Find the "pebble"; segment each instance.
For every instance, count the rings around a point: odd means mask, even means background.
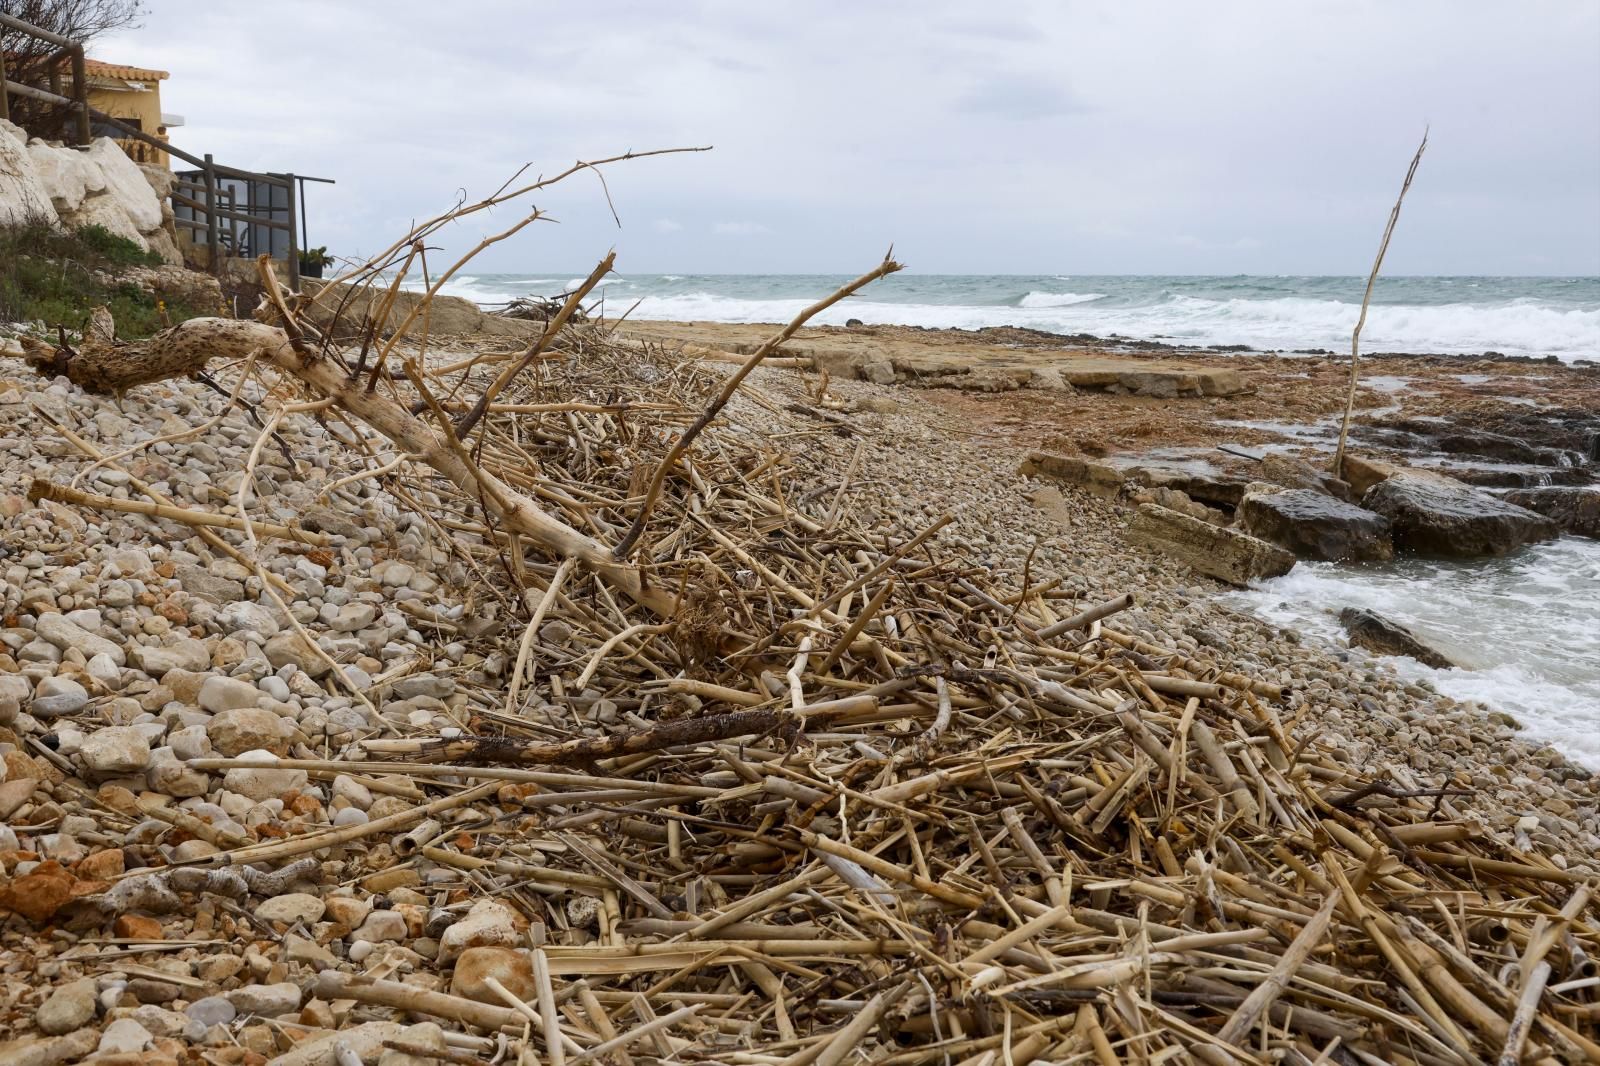
[[[41,681],[28,709],[36,717],[47,718],[74,713],[83,709],[88,704],[88,692],[82,685],[68,678],[50,677]]]
[[[241,1014],[252,1014],[264,1017],[275,1017],[297,1009],[300,1004],[302,995],[299,986],[290,981],[267,985],[250,985],[225,993],[226,1000]]]
[[[144,733],[136,727],[123,726],[102,729],[88,736],[83,742],[78,754],[85,768],[94,775],[103,777],[141,773],[150,762],[151,750]]]
[[[198,703],[202,709],[214,714],[237,709],[256,707],[262,695],[256,685],[231,677],[220,675],[207,676],[198,689]]]
[[[122,1018],[110,1023],[101,1035],[96,1051],[101,1055],[136,1053],[148,1049],[154,1042],[153,1035],[138,1022],[130,1018]]]
[[[259,904],[253,913],[263,921],[291,924],[298,922],[310,924],[319,920],[324,915],[325,905],[320,897],[307,893],[290,893],[272,897]]]
[[[87,1024],[93,1019],[96,1010],[97,988],[93,978],[85,978],[59,986],[52,991],[36,1013],[36,1023],[42,1032],[52,1035],[65,1034]]]
[[[241,706],[218,712],[205,727],[206,735],[212,747],[223,756],[234,757],[252,750],[264,750],[280,756],[288,753],[289,737],[283,718],[266,709],[253,706]],[[253,686],[246,686],[259,697]],[[215,678],[212,680],[229,680],[233,679]]]

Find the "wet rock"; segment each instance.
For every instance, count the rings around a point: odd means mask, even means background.
[[[1293,489],[1305,489],[1336,497],[1347,502],[1353,499],[1352,489],[1349,483],[1320,468],[1300,459],[1274,453],[1265,456],[1254,471],[1255,476],[1262,480]]]
[[[1413,470],[1396,474],[1372,487],[1362,499],[1363,506],[1390,519],[1394,544],[1399,549],[1430,554],[1461,557],[1503,555],[1523,545],[1553,537],[1557,532],[1556,524],[1544,516],[1447,477]]]
[[[1289,489],[1270,493],[1251,493],[1242,499],[1238,512],[1241,526],[1249,533],[1294,552],[1298,557],[1341,562],[1386,560],[1393,557],[1394,549],[1390,537],[1388,518],[1312,489]]]
[[[1153,504],[1145,504],[1140,507],[1126,534],[1130,542],[1154,549],[1188,565],[1196,571],[1232,584],[1245,585],[1251,581],[1285,574],[1294,566],[1294,556],[1280,547],[1237,530],[1217,526],[1200,519]]]
[[[1349,637],[1351,644],[1382,655],[1407,656],[1436,669],[1454,668],[1457,664],[1424,642],[1408,629],[1374,612],[1359,608],[1347,607],[1340,611],[1339,620]]]
[[[1515,490],[1503,494],[1502,498],[1511,503],[1542,514],[1556,523],[1565,531],[1574,535],[1600,539],[1600,489],[1588,487],[1540,487]]]
[[[1360,498],[1373,486],[1404,470],[1404,467],[1379,460],[1361,457],[1347,452],[1343,460],[1341,472],[1345,481],[1349,484],[1355,497]]]

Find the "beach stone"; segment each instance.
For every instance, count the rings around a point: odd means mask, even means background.
[[[537,991],[530,957],[526,951],[502,946],[469,947],[459,954],[451,979],[450,992],[485,1004],[500,1005],[504,1003],[486,983],[489,978],[497,979],[517,996],[531,1002]]]
[[[1198,518],[1153,504],[1140,505],[1126,536],[1130,542],[1160,551],[1199,572],[1242,587],[1251,581],[1284,575],[1295,565],[1294,556],[1280,547],[1239,531],[1217,526]]]
[[[100,729],[86,738],[78,755],[86,769],[91,773],[102,777],[141,773],[150,762],[151,750],[144,734],[138,727],[123,726]]]
[[[174,669],[200,672],[210,667],[210,653],[203,642],[192,638],[183,638],[163,647],[156,647],[135,645],[131,655],[132,665],[155,679]]]
[[[1553,521],[1569,534],[1600,539],[1600,489],[1589,487],[1546,486],[1534,488],[1517,489],[1504,493],[1502,498],[1511,503],[1540,513]]]
[[[298,633],[291,631],[280,633],[269,639],[263,650],[275,670],[291,664],[314,679],[320,679],[330,672],[330,666],[318,656]]]
[[[1430,554],[1460,557],[1503,555],[1525,544],[1555,537],[1557,524],[1542,515],[1445,476],[1419,471],[1406,471],[1394,475],[1371,488],[1363,498],[1361,505],[1390,519],[1396,548]]]
[[[161,684],[171,691],[173,700],[190,705],[198,705],[200,688],[213,674],[175,669],[169,671],[160,678]]]
[[[373,910],[351,935],[352,940],[362,940],[371,943],[390,941],[398,942],[407,939],[408,929],[403,915],[395,910]]]
[[[243,680],[222,675],[210,675],[201,685],[198,692],[198,701],[201,708],[213,714],[218,714],[232,710],[258,707],[262,694],[255,685]]]
[[[61,614],[45,614],[40,616],[35,626],[35,632],[43,639],[63,650],[76,649],[87,659],[99,655],[105,655],[120,667],[127,663],[126,653],[120,645],[93,633]]]
[[[245,593],[244,585],[240,581],[212,574],[209,570],[197,565],[186,564],[175,567],[175,576],[184,592],[219,605],[230,604],[244,599]]]
[[[224,631],[231,633],[252,632],[265,639],[275,636],[281,628],[273,614],[268,608],[259,604],[242,600],[225,605],[217,614],[217,621]]]
[[[298,1009],[302,996],[299,986],[290,981],[267,985],[250,985],[224,993],[224,997],[240,1014],[251,1014],[266,1017],[275,1017]]]
[[[375,1021],[368,1022],[309,1038],[288,1051],[267,1060],[266,1066],[346,1066],[352,1058],[370,1066],[379,1062],[385,1052],[383,1042],[402,1039],[410,1027],[397,1022]]]
[[[862,364],[859,369],[859,374],[862,379],[875,384],[882,385],[894,384],[896,377],[896,372],[892,362],[885,360],[874,360]]]
[[[325,910],[325,905],[319,897],[306,893],[290,893],[268,898],[257,906],[253,913],[258,919],[290,925],[296,922],[310,924],[320,920]]]
[[[41,1031],[50,1035],[59,1035],[71,1032],[89,1023],[95,1016],[97,997],[97,986],[94,978],[84,978],[61,986],[55,989],[36,1012],[35,1021]]]
[[[141,1052],[149,1048],[154,1040],[152,1034],[136,1021],[130,1018],[122,1018],[110,1023],[101,1035],[96,1051],[100,1055]]]
[[[1389,520],[1380,515],[1316,490],[1301,488],[1265,493],[1251,493],[1242,498],[1237,514],[1243,529],[1252,535],[1286,548],[1302,558],[1344,562],[1388,560],[1395,553],[1389,534]]]
[[[440,960],[446,962],[456,957],[469,947],[513,945],[520,942],[515,913],[503,904],[493,900],[481,900],[472,906],[467,915],[447,928],[440,937]]]
[[[1408,656],[1428,666],[1438,669],[1452,668],[1457,665],[1442,653],[1430,646],[1405,627],[1369,610],[1348,606],[1339,612],[1339,620],[1349,637],[1351,644],[1382,655]]]
[[[84,708],[88,702],[88,691],[79,683],[68,678],[50,677],[40,682],[28,709],[34,717],[47,718],[74,713]]]
[[[376,607],[366,603],[350,603],[341,607],[330,623],[330,628],[336,632],[355,632],[372,625],[378,614]]]
[[[309,780],[305,770],[272,768],[269,764],[260,766],[237,767],[227,771],[224,777],[224,788],[239,795],[258,802],[279,797],[290,791],[296,791],[304,788]],[[250,756],[255,752],[242,752],[238,757]],[[270,755],[266,751],[261,751],[260,755]]]
[[[234,757],[251,750],[265,750],[281,756],[288,754],[289,740],[284,719],[271,711],[256,706],[243,706],[221,711],[206,725],[206,735],[212,747],[219,753],[228,757]]]
[[[408,1026],[402,1035],[403,1042],[409,1046],[441,1051],[446,1048],[445,1036],[441,1027],[434,1023],[420,1023]],[[439,1059],[434,1056],[418,1055],[387,1048],[378,1060],[377,1066],[437,1066]]]

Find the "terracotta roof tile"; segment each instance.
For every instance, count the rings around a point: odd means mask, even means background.
[[[93,59],[85,59],[86,73],[91,77],[102,77],[133,81],[157,81],[169,78],[168,72],[119,64],[115,64]]]

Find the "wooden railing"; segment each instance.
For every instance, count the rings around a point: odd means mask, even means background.
[[[59,48],[50,59],[52,90],[8,80],[0,49],[0,117],[9,120],[9,96],[14,95],[67,107],[73,116],[72,134],[76,145],[85,147],[92,142],[92,123],[99,123],[116,131],[118,142],[128,141],[158,150],[198,168],[199,181],[181,179],[174,184],[173,205],[187,208],[191,217],[174,219],[178,226],[204,235],[213,274],[222,275],[225,249],[235,254],[257,250],[239,248],[238,227],[229,225],[225,242],[222,221],[287,232],[286,268],[291,290],[299,287],[299,251],[296,234],[297,177],[292,174],[262,173],[241,170],[216,164],[209,153],[201,158],[172,146],[169,142],[91,107],[87,101],[88,86],[83,45],[8,15],[0,14],[0,25]],[[242,206],[224,180],[284,190],[285,208],[273,204],[270,192],[266,204],[258,207],[251,196]],[[71,59],[72,96],[63,95],[57,70],[61,57]]]
[[[90,120],[91,112],[87,102],[88,85],[84,45],[0,12],[0,25],[54,47],[58,50],[46,58],[46,65],[50,72],[51,91],[11,81],[7,77],[4,50],[0,48],[0,119],[10,120],[10,96],[15,95],[55,104],[65,104],[72,108],[75,120],[71,132],[75,145],[88,145],[92,139]],[[72,97],[63,96],[59,68],[62,59],[70,60]]]

